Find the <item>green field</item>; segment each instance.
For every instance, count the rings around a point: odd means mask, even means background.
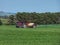
[[[60,45],[60,25],[41,25],[36,28],[17,28],[14,26],[9,25],[11,26],[9,26],[4,25],[0,26],[0,45]]]

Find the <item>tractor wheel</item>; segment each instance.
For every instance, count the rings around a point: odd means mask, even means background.
[[[16,28],[19,28],[19,26],[16,26]]]

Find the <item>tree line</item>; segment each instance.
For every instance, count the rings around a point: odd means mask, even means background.
[[[7,18],[8,20],[8,24],[13,25],[14,23],[15,25],[17,21],[26,22],[32,22],[38,24],[60,24],[60,12],[51,13],[51,12],[40,13],[32,12],[31,13],[27,12],[17,12],[16,15],[11,15]],[[1,21],[0,20],[0,22],[1,22]]]
[[[16,15],[17,20],[25,22],[33,22],[39,24],[59,24],[60,22],[60,12],[52,13],[48,12],[44,13],[38,13],[34,12],[30,13],[23,12],[23,13],[18,12]]]

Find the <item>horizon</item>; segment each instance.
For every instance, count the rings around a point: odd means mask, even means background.
[[[15,13],[20,12],[35,12],[39,13],[52,12],[60,12],[60,8],[59,3],[60,5],[60,0],[24,0],[26,1],[22,0],[7,0],[3,1],[5,0],[0,0],[0,6],[1,4],[0,11],[9,12]]]
[[[17,12],[12,12],[0,11],[0,13],[19,13]],[[35,12],[38,13],[60,13],[58,12]],[[35,13],[33,12],[24,12],[26,13]],[[23,12],[19,12],[22,13],[23,13]]]

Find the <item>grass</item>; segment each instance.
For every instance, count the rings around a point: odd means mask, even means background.
[[[9,26],[4,25],[0,26],[0,45],[60,45],[60,25],[41,25],[36,28],[17,28],[14,26],[9,25],[11,26]]]

